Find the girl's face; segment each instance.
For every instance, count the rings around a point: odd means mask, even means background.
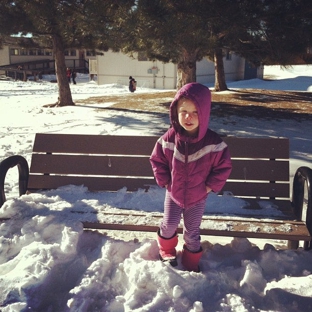
[[[188,135],[193,136],[197,134],[199,125],[198,114],[196,107],[196,106],[193,101],[190,100],[186,98],[182,98],[178,101],[177,106],[178,120],[180,125],[184,128]]]

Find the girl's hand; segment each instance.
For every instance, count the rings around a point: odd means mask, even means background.
[[[210,187],[206,186],[206,189],[207,193],[210,193],[212,190]]]

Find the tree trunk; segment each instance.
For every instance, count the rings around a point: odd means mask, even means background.
[[[53,35],[52,39],[53,41],[53,48],[55,59],[55,64],[57,83],[58,81],[59,94],[58,103],[57,101],[56,106],[62,106],[75,105],[73,101],[69,84],[68,79],[66,75],[66,68],[64,50],[62,39],[61,37],[57,35]]]
[[[192,82],[196,82],[196,65],[197,53],[184,50],[183,52],[183,56],[182,60],[178,63],[177,74],[177,88],[178,90],[183,86],[188,83]]]
[[[224,68],[223,57],[222,48],[216,48],[214,54],[215,74],[215,91],[224,91],[228,89],[226,84]]]

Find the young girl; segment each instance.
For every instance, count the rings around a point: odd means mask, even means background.
[[[172,266],[177,266],[176,247],[178,243],[177,230],[182,214],[184,222],[183,232],[184,244],[182,254],[182,264],[186,270],[199,272],[199,263],[202,253],[200,241],[200,226],[208,193],[212,191],[217,192],[221,190],[230,174],[232,168],[228,147],[217,134],[208,128],[211,108],[211,94],[208,88],[198,83],[189,83],[182,87],[177,93],[170,106],[170,119],[172,126],[157,142],[151,155],[150,160],[158,186],[167,188],[164,204],[164,215],[157,234],[159,249],[159,256],[162,261],[168,261]]]

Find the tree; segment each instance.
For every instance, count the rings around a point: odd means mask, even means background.
[[[208,53],[207,57],[215,63],[215,91],[222,91],[227,89],[225,76],[223,59],[225,50],[237,53],[235,48],[242,42],[250,41],[253,35],[254,30],[258,30],[258,20],[254,18],[259,15],[259,5],[261,1],[237,0],[210,0],[207,4],[207,9],[212,12],[209,22],[211,33],[214,43],[213,49]],[[245,47],[240,45],[242,50]]]
[[[149,58],[177,64],[178,70],[178,76],[177,89],[189,82],[196,80],[196,62],[206,57],[215,62],[215,90],[226,90],[226,86],[223,62],[223,51],[228,50],[240,55],[256,66],[276,62],[283,63],[303,52],[311,41],[311,5],[308,0],[260,0],[256,1],[244,0],[196,0],[190,1],[168,0],[138,0],[133,8],[119,25],[120,41],[122,51],[129,54],[140,51],[146,52]]]
[[[111,41],[107,35],[107,31],[115,21],[119,9],[125,7],[129,4],[133,4],[133,0],[113,0],[109,1],[89,0],[34,0],[30,1],[18,0],[3,0],[4,4],[0,14],[0,21],[3,17],[7,22],[9,16],[10,20],[7,24],[4,22],[0,24],[0,31],[2,34],[31,33],[33,36],[33,41],[42,46],[53,48],[55,59],[55,65],[59,91],[57,106],[74,105],[68,81],[66,75],[66,70],[65,57],[64,53],[66,48],[81,48],[85,47],[91,49],[99,48],[107,50]],[[103,31],[99,34],[98,27]]]
[[[245,58],[251,63],[257,66],[261,64],[275,64],[286,65],[293,64],[299,57],[303,62],[306,55],[306,49],[311,45],[312,35],[312,3],[308,0],[268,0],[250,1],[240,0],[240,11],[246,16],[245,21],[246,32],[240,32],[240,35],[235,34],[235,26],[228,37],[224,40],[231,50]]]
[[[230,0],[196,0],[192,1],[162,0],[149,1],[145,0],[138,0],[137,4],[124,20],[119,29],[119,33],[123,34],[123,40],[120,41],[123,52],[130,53],[144,51],[150,59],[156,59],[177,64],[177,89],[189,82],[196,81],[196,62],[206,57],[215,62],[215,90],[227,90],[223,62],[223,50],[229,47],[227,38],[235,34],[237,41],[240,37],[244,38],[249,29],[250,17],[241,10],[242,4],[248,1]]]
[[[270,0],[264,0],[263,5],[263,10],[261,16],[261,30],[257,45],[261,54],[260,57],[264,64],[275,64],[286,65],[293,64],[299,57],[304,61],[304,56],[308,47],[311,46],[312,38],[312,5],[311,1],[303,0],[278,0],[274,1]]]
[[[175,1],[157,0],[153,1],[143,0],[138,0],[135,6],[124,19],[116,30],[121,34],[120,46],[122,51],[130,54],[134,52],[142,51],[146,53],[148,58],[160,60],[164,62],[172,62],[177,64],[178,78],[177,87],[179,88],[186,83],[196,80],[196,62],[202,59],[206,52],[210,49],[211,43],[207,35],[208,31],[207,24],[200,17],[196,16],[196,11],[190,8],[198,6],[199,1]]]

